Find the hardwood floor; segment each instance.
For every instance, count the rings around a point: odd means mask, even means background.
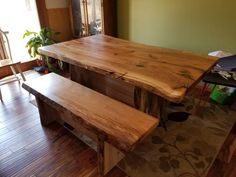
[[[97,169],[97,161],[96,152],[90,148],[60,125],[56,123],[51,124],[49,127],[42,127],[40,123],[37,108],[30,103],[29,102],[33,97],[29,95],[26,91],[19,86],[18,81],[4,86],[0,89],[2,89],[4,103],[0,103],[0,177],[46,177],[50,176],[71,177],[93,177],[98,176]],[[116,168],[108,174],[107,177],[125,177],[126,175],[122,171]],[[39,76],[35,73],[31,72],[26,72],[27,79]]]
[[[0,177],[56,177],[94,177],[98,176],[97,169],[97,160],[96,153],[90,148],[65,129],[60,125],[56,123],[51,124],[49,127],[42,127],[40,123],[37,108],[28,102],[33,98],[25,90],[21,88],[17,82],[15,82],[1,87],[3,95],[4,103],[0,103]],[[213,165],[207,176],[208,177],[236,177],[236,152],[234,152],[231,162],[227,164],[221,160],[217,159]],[[127,177],[127,175],[117,168],[116,168],[105,177]],[[30,71],[26,73],[27,80],[38,76],[37,73]],[[230,135],[236,137],[236,125]],[[221,151],[227,149],[228,145],[226,142]]]

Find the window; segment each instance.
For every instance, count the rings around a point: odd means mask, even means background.
[[[8,37],[10,43],[13,60],[18,60],[22,61],[30,59],[30,57],[25,47],[27,40],[28,39],[24,40],[22,36],[26,30],[39,32],[38,31],[40,30],[40,26],[38,16],[35,0],[0,0],[0,28],[4,31],[9,31]]]
[[[102,32],[102,21],[101,0],[73,0],[72,3],[73,23],[74,28],[76,37],[86,36],[98,34]]]

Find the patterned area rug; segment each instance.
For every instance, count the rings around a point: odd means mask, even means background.
[[[189,96],[184,102],[183,106],[170,105],[165,111],[167,115],[175,114],[175,112],[182,112],[182,118],[187,120],[180,122],[167,121],[168,132],[163,129],[164,128],[159,127],[136,148],[135,151],[126,156],[119,164],[120,168],[132,177],[205,177],[208,171],[216,158],[219,151],[235,122],[236,116],[236,112],[231,111],[224,107],[209,103],[200,106],[197,100]]]

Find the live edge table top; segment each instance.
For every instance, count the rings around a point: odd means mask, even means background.
[[[97,35],[51,45],[40,48],[40,53],[66,62],[101,74],[107,75],[115,79],[120,79],[133,85],[150,92],[154,93],[163,98],[169,101],[176,102],[176,103],[181,102],[189,89],[193,87],[216,62],[218,58],[200,55],[169,49],[162,48],[140,44],[104,35]]]

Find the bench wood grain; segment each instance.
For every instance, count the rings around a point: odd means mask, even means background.
[[[23,84],[23,88],[35,95],[37,100],[41,121],[43,125],[47,125],[57,119],[61,119],[75,128],[83,131],[87,135],[96,141],[98,145],[98,154],[100,174],[106,173],[123,157],[122,153],[127,153],[135,148],[135,146],[141,142],[158,124],[158,119],[152,117],[148,115],[122,103],[72,81],[52,73],[33,80],[28,81]]]

